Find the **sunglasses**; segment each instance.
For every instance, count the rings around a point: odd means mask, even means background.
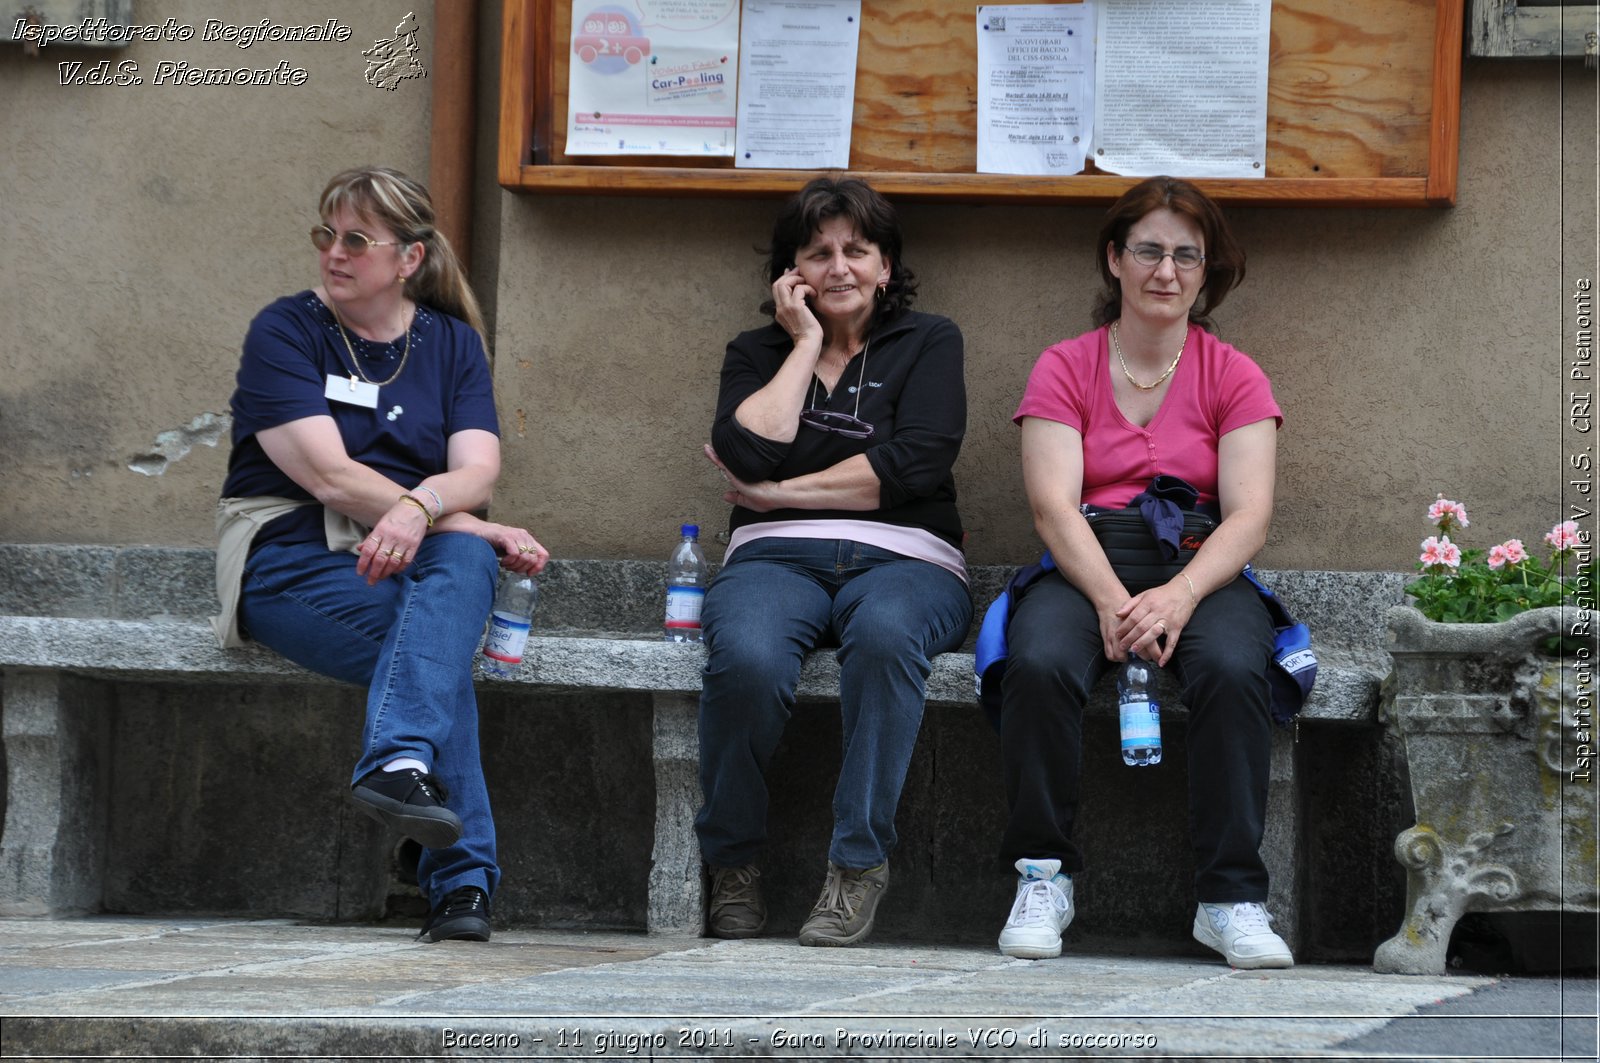
[[[874,430],[874,426],[849,413],[838,411],[820,410],[813,407],[802,411],[799,418],[800,422],[812,428],[854,439],[863,439],[870,438]]]
[[[377,241],[361,232],[353,230],[338,234],[328,225],[320,225],[310,230],[310,236],[313,243],[319,251],[325,252],[331,249],[336,242],[341,243],[347,254],[353,257],[359,257],[367,253],[369,249],[375,246],[400,246],[404,241]]]
[[[850,413],[815,408],[816,393],[814,384],[811,406],[800,412],[799,422],[812,428],[854,439],[869,439],[875,430],[873,425],[859,418],[859,405],[863,387],[867,348],[870,344],[870,339],[862,348],[860,373],[855,391],[855,413]]]

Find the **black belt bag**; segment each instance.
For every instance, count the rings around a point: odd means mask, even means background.
[[[1177,556],[1169,559],[1137,505],[1118,510],[1091,510],[1084,515],[1119,579],[1130,593],[1137,593],[1166,582],[1183,570],[1218,523],[1205,513],[1192,510],[1185,511]]]

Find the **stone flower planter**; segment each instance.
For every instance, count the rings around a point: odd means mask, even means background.
[[[1593,732],[1593,657],[1555,659],[1537,654],[1538,645],[1577,617],[1576,609],[1534,609],[1499,624],[1440,624],[1408,606],[1397,606],[1386,615],[1394,667],[1384,686],[1381,716],[1403,739],[1417,823],[1396,838],[1394,855],[1407,870],[1407,913],[1400,931],[1376,950],[1374,968],[1383,973],[1441,974],[1453,925],[1467,911],[1597,911],[1597,780],[1577,778],[1579,706],[1588,711],[1581,730]]]

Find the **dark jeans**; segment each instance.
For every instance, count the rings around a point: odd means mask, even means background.
[[[714,866],[735,867],[754,862],[764,844],[769,797],[765,775],[792,709],[804,654],[826,638],[837,639],[844,750],[833,806],[835,824],[828,858],[838,866],[860,870],[882,864],[895,844],[894,816],[924,710],[926,682],[934,655],[959,647],[973,617],[970,595],[961,580],[940,566],[846,540],[767,538],[742,546],[709,587],[702,618],[707,654],[699,716],[700,775],[704,804],[694,822],[703,857]]]
[[[242,582],[241,619],[251,637],[308,669],[369,688],[361,757],[352,772],[352,783],[397,757],[410,756],[427,764],[448,790],[447,806],[463,820],[463,837],[447,849],[425,850],[418,869],[419,884],[433,907],[458,886],[477,886],[492,895],[499,880],[494,825],[481,764],[472,666],[479,638],[492,604],[499,572],[495,551],[486,541],[467,534],[445,533],[425,537],[406,572],[370,586],[356,572],[356,554],[329,551],[322,542],[263,545],[249,557]]]
[[[1207,902],[1266,901],[1269,877],[1258,853],[1264,830],[1271,741],[1267,675],[1274,640],[1270,620],[1255,588],[1242,577],[1203,599],[1182,634],[1173,661],[1189,713],[1187,733],[1190,835],[1196,863],[1195,886],[1199,900]],[[1005,790],[1011,814],[999,854],[1007,867],[1020,858],[1058,858],[1068,873],[1084,870],[1084,856],[1072,837],[1079,802],[1083,710],[1094,682],[1115,664],[1105,658],[1097,615],[1090,602],[1055,571],[1027,590],[1008,628],[1009,656],[1004,677],[1001,736]],[[1093,755],[1117,755],[1111,746]]]

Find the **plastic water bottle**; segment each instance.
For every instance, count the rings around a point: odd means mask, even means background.
[[[1154,693],[1155,666],[1131,652],[1117,679],[1122,755],[1124,763],[1130,766],[1147,766],[1159,764],[1162,756],[1159,709]]]
[[[494,601],[492,614],[482,653],[482,669],[485,674],[501,679],[512,677],[520,666],[531,626],[531,620],[539,595],[539,587],[531,575],[508,571],[503,573]]]
[[[707,561],[697,540],[698,525],[685,524],[680,527],[681,540],[668,561],[666,604],[663,630],[666,641],[701,642],[701,613],[707,581]]]

